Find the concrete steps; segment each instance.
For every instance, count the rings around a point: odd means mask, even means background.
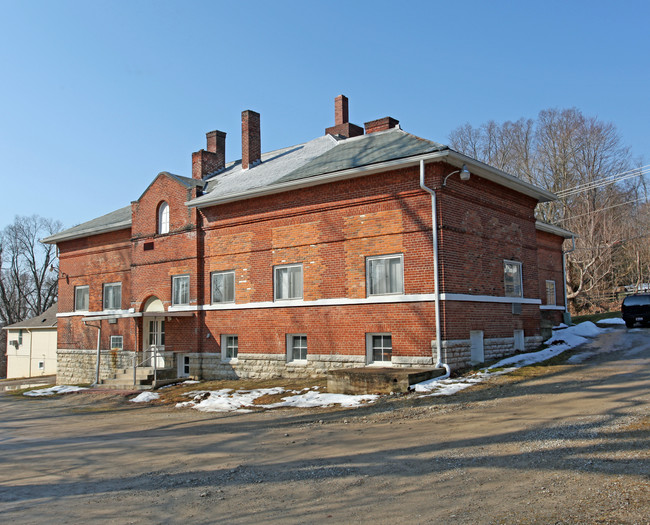
[[[112,378],[101,379],[98,385],[99,388],[106,389],[111,389],[122,390],[126,389],[137,390],[150,390],[154,388],[154,379],[155,373],[153,368],[146,367],[136,368],[135,381],[134,385],[134,376],[133,369],[122,369],[117,371]],[[157,372],[157,378],[159,382],[162,380],[167,381],[171,375],[172,369],[159,369]]]

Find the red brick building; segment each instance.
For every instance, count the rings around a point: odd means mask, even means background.
[[[164,348],[164,366],[173,366],[179,374],[205,378],[309,375],[344,366],[432,366],[446,363],[453,369],[539,345],[544,327],[560,321],[565,307],[562,243],[570,232],[535,220],[535,205],[555,198],[553,194],[438,144],[407,133],[390,117],[366,123],[364,129],[349,122],[347,99],[341,95],[335,101],[335,123],[322,138],[262,154],[259,113],[242,112],[242,160],[225,163],[225,132],[208,132],[206,149],[192,154],[192,178],[162,172],[131,205],[45,239],[58,245],[60,257],[58,332],[59,382],[92,380],[97,338],[104,355],[102,373],[130,364],[136,351],[138,360]]]

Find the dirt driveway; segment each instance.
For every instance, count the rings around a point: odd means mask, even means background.
[[[0,514],[4,523],[396,523],[650,523],[649,403],[650,399],[650,330],[616,330],[577,350],[572,364],[527,368],[449,397],[387,399],[371,407],[342,410],[279,410],[247,414],[207,414],[184,409],[135,405],[118,396],[77,395],[32,399],[0,394]]]

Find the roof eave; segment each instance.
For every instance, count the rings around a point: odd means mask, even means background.
[[[537,230],[543,231],[549,233],[568,239],[573,237],[577,237],[574,233],[558,226],[541,221],[537,220],[535,225]]]
[[[449,162],[454,165],[461,168],[463,164],[467,165],[470,172],[496,183],[514,190],[534,198],[541,202],[548,202],[558,200],[557,196],[551,192],[538,187],[524,181],[512,175],[477,160],[455,151],[450,150],[449,155]]]
[[[57,244],[65,241],[97,235],[130,228],[132,224],[131,220],[128,220],[108,226],[104,228],[92,229],[79,231],[72,234],[59,236],[60,235],[55,235],[42,239],[41,242],[45,244]]]

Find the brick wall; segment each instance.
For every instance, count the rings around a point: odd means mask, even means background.
[[[318,363],[344,363],[335,356],[349,356],[350,364],[364,361],[366,333],[392,333],[395,363],[431,362],[431,341],[435,336],[434,302],[428,301],[402,303],[283,307],[273,301],[273,266],[301,262],[303,269],[303,300],[366,299],[366,257],[401,253],[404,261],[404,289],[406,294],[434,294],[431,230],[431,198],[419,188],[418,166],[201,209],[188,209],[184,203],[196,195],[196,190],[163,173],[157,177],[137,202],[133,202],[133,232],[124,231],[61,244],[61,270],[70,276],[61,284],[60,312],[72,311],[73,285],[91,283],[91,310],[101,310],[101,282],[123,279],[123,307],[141,312],[147,299],[157,296],[168,310],[172,300],[172,275],[190,274],[190,307],[200,307],[210,303],[210,273],[216,271],[235,270],[236,305],[249,308],[195,310],[191,317],[173,317],[166,320],[166,349],[215,356],[219,362],[221,334],[238,334],[240,355],[249,357],[275,355],[283,362],[287,333],[307,333],[309,356],[319,356]],[[525,298],[540,298],[540,282],[557,273],[555,240],[536,234],[534,216],[535,200],[476,176],[463,183],[455,176],[438,192],[441,283],[444,293],[504,296],[503,260],[508,259],[522,262]],[[482,330],[486,339],[495,340],[492,352],[497,355],[516,330],[523,330],[528,341],[539,339],[540,306],[523,304],[521,314],[513,314],[511,303],[446,301],[442,303],[443,338],[453,341],[467,341],[471,330]],[[59,330],[60,348],[81,349],[95,348],[96,331],[83,328],[79,317],[60,318]],[[102,325],[102,348],[107,348],[110,335],[118,332],[125,337],[125,350],[142,349],[142,320],[132,318]],[[440,188],[444,176],[457,168],[443,163],[427,165],[427,185]],[[170,205],[170,233],[157,235],[157,208],[164,199]],[[459,366],[468,363],[468,345],[457,343],[453,361]],[[538,237],[546,249],[542,254],[544,269],[538,270]],[[208,365],[221,373],[228,368],[218,364]],[[249,370],[242,357],[238,367]]]

